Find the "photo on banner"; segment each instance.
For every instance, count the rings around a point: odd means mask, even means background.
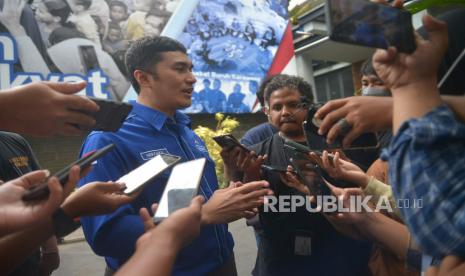
[[[199,0],[181,33],[175,37],[187,47],[188,53],[194,64],[194,72],[198,80],[192,99],[192,106],[186,109],[185,113],[214,113],[218,112],[237,113],[244,113],[251,112],[257,101],[256,94],[261,80],[266,76],[275,56],[288,23],[287,16],[287,1],[269,0],[238,0],[234,1],[220,0]]]

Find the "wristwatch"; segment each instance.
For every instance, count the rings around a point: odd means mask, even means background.
[[[56,210],[52,216],[52,220],[56,237],[59,238],[63,237],[71,233],[81,226],[80,222],[74,220],[65,213],[62,208],[60,208]]]

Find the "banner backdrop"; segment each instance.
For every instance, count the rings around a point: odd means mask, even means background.
[[[192,106],[184,111],[190,113],[204,113],[227,112],[235,113],[250,112],[256,102],[257,85],[266,75],[275,56],[287,26],[287,1],[273,0],[70,0],[34,0],[27,3],[23,0],[0,0],[0,90],[34,81],[46,80],[57,81],[72,81],[87,80],[88,86],[81,94],[93,97],[127,101],[135,99],[136,95],[127,80],[124,63],[124,55],[132,40],[149,35],[167,35],[180,41],[185,45],[194,64],[194,72],[197,78]]]

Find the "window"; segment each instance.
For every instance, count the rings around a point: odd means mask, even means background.
[[[351,66],[348,66],[341,69],[336,70],[316,76],[315,77],[315,82],[317,102],[325,102],[334,99],[348,97],[354,95],[354,86],[352,78],[352,73]]]

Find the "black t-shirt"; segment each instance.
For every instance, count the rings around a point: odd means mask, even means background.
[[[13,133],[0,131],[0,179],[5,182],[19,177],[29,172],[40,169],[38,163],[28,143],[24,138],[17,134]],[[39,275],[38,271],[40,256],[40,252],[38,249],[34,254],[27,258],[25,262],[9,275],[17,275],[26,276]]]
[[[296,212],[264,212],[263,207],[259,214],[263,232],[260,236],[260,241],[254,275],[310,275],[366,275],[368,269],[368,261],[371,248],[371,243],[357,241],[344,236],[335,230],[327,220],[320,213],[309,213],[304,206],[296,208]],[[277,133],[268,139],[249,148],[260,155],[268,154],[266,165],[278,167],[286,167],[290,164],[289,159],[284,150],[284,141]],[[278,172],[264,172],[262,179],[267,180],[275,196],[298,195],[304,195],[281,182]],[[311,241],[311,255],[304,256],[294,254],[296,240],[303,238]]]
[[[17,134],[13,133],[0,131],[0,179],[5,182],[19,177],[29,172],[40,169],[38,163],[28,143],[24,138]]]

